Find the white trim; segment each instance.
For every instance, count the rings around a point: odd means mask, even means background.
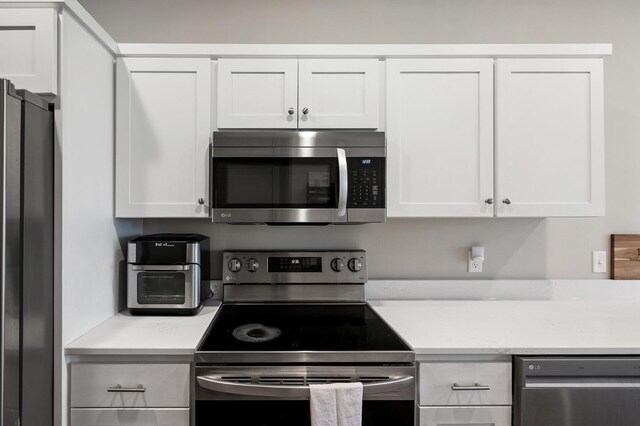
[[[160,43],[118,43],[120,56],[193,57],[229,58],[236,57],[267,57],[271,56],[290,57],[348,57],[352,58],[409,57],[600,57],[612,54],[612,44],[182,44]]]
[[[115,41],[104,29],[77,0],[64,0],[65,9],[72,13],[83,26],[100,42],[116,56],[119,52],[118,45]]]

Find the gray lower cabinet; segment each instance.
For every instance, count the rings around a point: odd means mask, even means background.
[[[419,426],[512,426],[512,363],[510,357],[491,357],[447,356],[428,358],[418,363],[418,402],[417,413]]]
[[[124,359],[116,357],[85,357],[77,362],[72,362],[70,369],[70,426],[190,426],[191,412],[190,408],[191,363],[182,361],[155,360],[151,357],[143,357],[136,359]]]
[[[101,408],[97,409],[71,409],[71,417],[70,422],[71,426],[118,426],[122,425],[133,426],[189,426],[190,411],[189,408],[163,408],[141,409],[124,409]]]

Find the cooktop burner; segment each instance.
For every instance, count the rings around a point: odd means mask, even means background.
[[[250,324],[246,324],[235,328],[232,332],[232,336],[241,342],[254,343],[264,343],[276,339],[281,335],[281,331],[279,328],[266,326],[262,324],[254,323]]]
[[[200,347],[198,352],[240,351],[244,352],[287,351],[405,351],[411,350],[381,318],[365,303],[317,304],[224,304],[206,338]]]

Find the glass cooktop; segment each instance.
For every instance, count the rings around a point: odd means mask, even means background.
[[[346,351],[412,351],[382,319],[366,304],[227,304],[222,306],[210,331],[197,352],[241,351],[246,352],[301,351],[341,352]]]

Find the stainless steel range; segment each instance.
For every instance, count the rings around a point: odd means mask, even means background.
[[[391,425],[405,426],[414,425],[415,397],[415,379],[414,352],[374,311],[364,300],[364,285],[367,279],[367,264],[365,251],[350,251],[314,252],[236,251],[223,253],[224,302],[196,353],[196,426],[207,424],[257,426],[310,425],[309,384],[362,381],[364,390],[363,426]]]

